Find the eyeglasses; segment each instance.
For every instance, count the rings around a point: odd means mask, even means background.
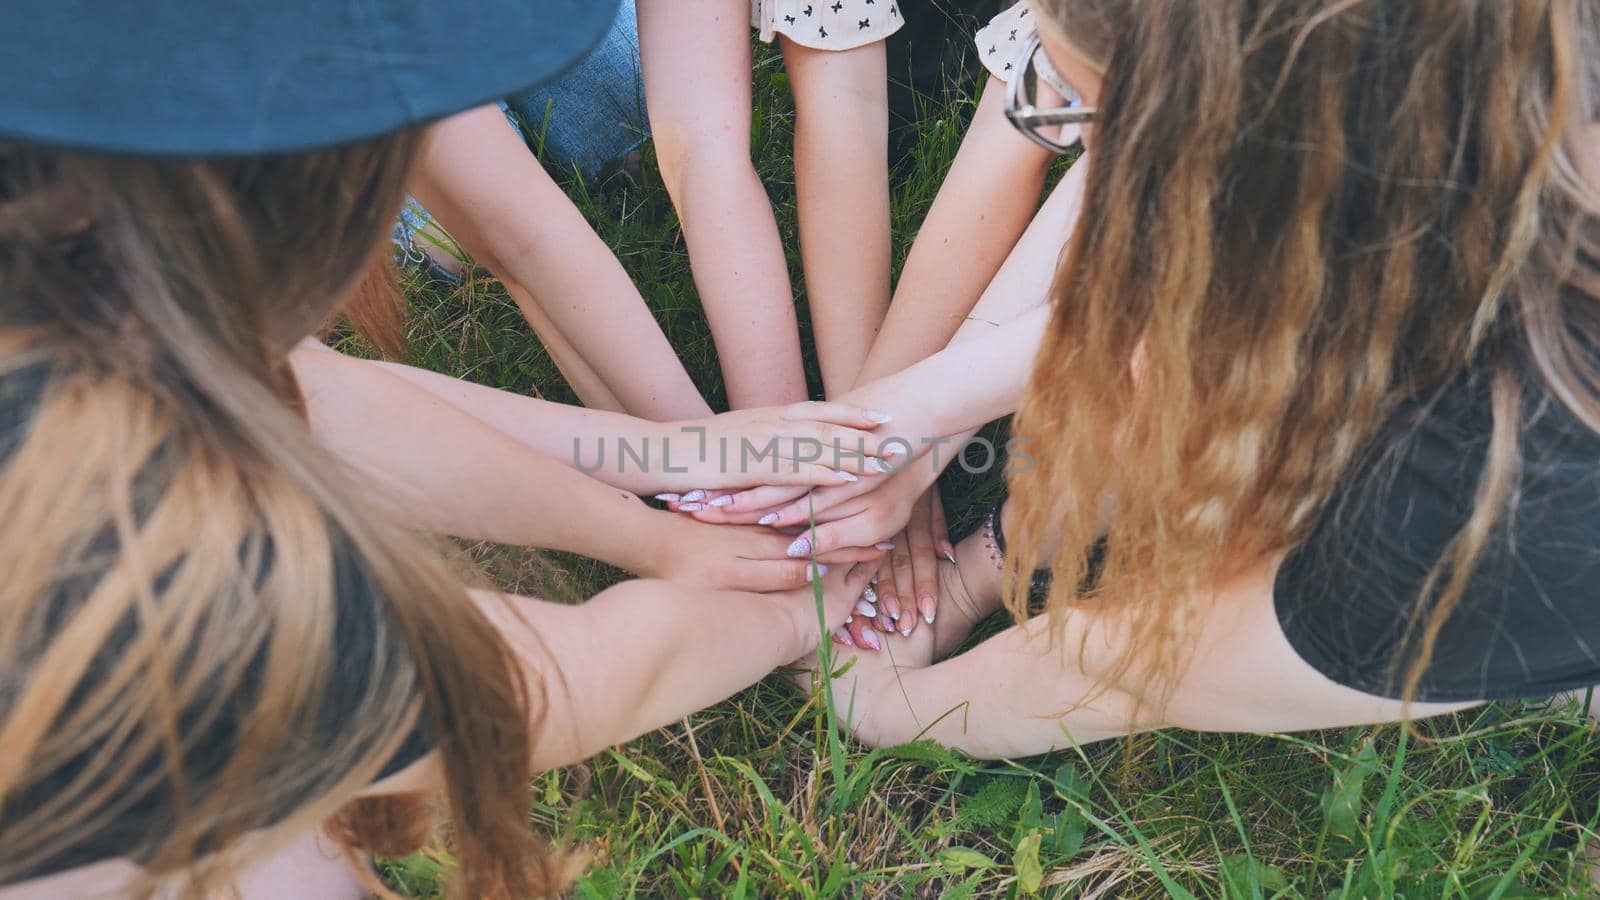
[[[1063,141],[1040,130],[1051,129],[1052,134],[1057,126],[1087,124],[1096,118],[1096,109],[1087,107],[1067,106],[1039,109],[1033,104],[1040,95],[1040,81],[1066,96],[1071,94],[1049,63],[1041,48],[1041,38],[1035,33],[1023,46],[1015,68],[1021,69],[1009,82],[1007,88],[1005,114],[1014,127],[1032,142],[1056,154],[1069,153],[1079,142],[1078,129],[1068,129],[1070,140]]]

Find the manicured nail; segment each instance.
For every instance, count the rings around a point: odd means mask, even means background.
[[[954,555],[949,549],[944,551],[944,556],[947,560],[953,564],[957,562]]]
[[[886,551],[893,550],[896,545],[892,542],[885,541],[875,544],[875,549]]]
[[[906,453],[906,447],[897,442],[895,443],[887,444],[880,449],[879,456],[888,460]]]
[[[848,631],[842,628],[833,632],[832,635],[835,642],[845,646],[852,647],[856,646],[850,636]]]
[[[893,472],[893,468],[881,459],[877,458],[870,458],[866,464],[866,468],[870,471],[882,474]]]
[[[802,557],[808,555],[811,551],[811,541],[809,537],[803,535],[791,543],[786,551],[786,555],[791,558]]]
[[[851,615],[847,615],[845,622],[847,625],[853,622],[854,618],[853,614]]]
[[[655,495],[655,499],[665,502],[676,502],[681,499],[680,495],[676,493],[662,493]]]
[[[851,483],[858,481],[858,476],[850,472],[843,470],[836,470],[836,475],[842,482]]]
[[[731,505],[734,501],[734,495],[723,495],[709,501],[707,505],[714,508],[719,507],[725,507]]]
[[[936,601],[932,598],[923,598],[918,604],[921,610],[924,621],[931,625],[935,619]]]
[[[877,623],[882,631],[886,633],[893,633],[895,630],[893,621],[885,614],[880,613]]]
[[[877,603],[878,597],[873,585],[869,584],[864,590],[861,599],[873,604]]]
[[[869,648],[875,651],[881,650],[882,645],[877,633],[871,630],[862,630],[862,642]]]
[[[892,421],[892,416],[885,412],[874,410],[868,410],[866,413],[866,418],[874,423],[883,424]]]
[[[687,502],[692,503],[697,500],[704,500],[706,497],[706,491],[694,490],[688,493],[683,495],[683,499]]]
[[[775,512],[762,516],[758,521],[758,525],[770,525],[778,520],[779,514]]]
[[[679,511],[690,512],[704,510],[704,504],[695,502],[686,502],[680,504],[678,507]]]
[[[871,618],[877,616],[877,609],[871,604],[864,599],[859,599],[856,604],[855,611],[865,617]]]
[[[911,636],[913,619],[909,617],[900,624],[900,633],[903,637],[907,637]]]
[[[815,566],[815,574],[813,571],[813,566],[809,564],[806,568],[806,582],[812,582],[814,577],[819,577],[827,575],[827,566],[818,562]]]

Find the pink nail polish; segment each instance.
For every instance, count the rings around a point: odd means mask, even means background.
[[[910,637],[912,630],[912,619],[908,617],[900,626],[900,634],[904,637]]]
[[[857,601],[855,608],[855,612],[867,618],[874,618],[877,614],[877,610],[863,599]]]
[[[702,503],[694,502],[686,502],[681,504],[677,507],[681,511],[688,512],[699,511],[705,507]]]
[[[884,551],[894,550],[896,545],[892,542],[886,541],[875,544],[876,549]]]
[[[676,493],[662,493],[655,495],[655,499],[665,502],[676,502],[681,499],[680,495]]]
[[[877,622],[879,629],[886,633],[893,633],[895,630],[893,621],[886,615],[880,613]]]
[[[852,483],[857,481],[858,477],[853,473],[843,470],[836,470],[836,474],[839,479],[847,483]]]
[[[893,420],[891,414],[876,410],[868,410],[865,417],[870,421],[879,424],[884,424]]]
[[[734,500],[734,495],[723,495],[709,501],[707,505],[710,507],[725,507],[733,504]]]
[[[841,629],[833,632],[833,639],[838,643],[845,646],[852,647],[856,647],[847,630]]]
[[[689,502],[700,501],[704,500],[706,496],[705,490],[696,489],[687,493],[682,496],[682,500]]]
[[[862,642],[869,648],[875,651],[881,650],[881,641],[876,632],[869,630],[863,630],[862,635]]]
[[[779,519],[779,513],[770,513],[761,517],[758,521],[758,525],[770,525]]]

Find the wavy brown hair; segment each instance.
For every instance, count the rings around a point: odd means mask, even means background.
[[[224,884],[248,856],[321,822],[355,845],[395,854],[414,847],[428,831],[416,797],[353,801],[420,723],[441,757],[463,896],[521,897],[555,890],[558,868],[528,824],[530,733],[539,706],[504,640],[468,597],[437,548],[358,496],[351,478],[312,441],[287,356],[293,346],[329,318],[372,259],[399,205],[420,134],[408,133],[318,152],[221,162],[115,159],[0,144],[0,391],[35,382],[38,390],[8,398],[30,411],[0,428],[0,592],[0,885],[87,860],[83,850],[105,841],[118,813],[148,803],[171,807],[171,827],[136,836],[127,856],[145,869],[140,893],[176,876],[197,897]],[[335,640],[352,571],[377,597],[366,656]],[[206,761],[207,736],[235,725],[225,758]],[[330,706],[340,684],[363,684],[353,708]],[[66,782],[44,799],[32,788],[64,774]],[[264,829],[264,840],[240,843],[245,832]]]
[[[1027,572],[1045,562],[1056,572],[1047,608],[1056,621],[1083,604],[1120,611],[1132,650],[1105,676],[1149,699],[1167,691],[1184,664],[1183,639],[1199,598],[1251,564],[1298,543],[1341,479],[1400,399],[1439,388],[1472,364],[1492,379],[1493,433],[1473,512],[1419,597],[1417,652],[1400,678],[1403,697],[1412,697],[1442,623],[1458,602],[1478,555],[1516,503],[1521,387],[1537,377],[1590,428],[1600,431],[1600,377],[1590,348],[1598,346],[1596,188],[1580,171],[1600,93],[1600,6],[1590,0],[1035,0],[1047,34],[1058,34],[1105,71],[1081,222],[1056,275],[1054,313],[1017,426],[1040,449],[1035,470],[1014,482],[1014,565]],[[1090,547],[1104,537],[1103,569],[1086,591]],[[1023,614],[1027,579],[1017,579],[1012,612]],[[1111,497],[1109,531],[1100,516],[1100,499]]]

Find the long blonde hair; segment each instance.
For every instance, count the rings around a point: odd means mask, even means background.
[[[1057,622],[1080,605],[1119,610],[1132,648],[1105,677],[1157,698],[1181,670],[1197,600],[1249,564],[1297,543],[1395,404],[1480,364],[1492,379],[1494,428],[1474,512],[1419,597],[1420,653],[1406,663],[1402,695],[1412,697],[1441,625],[1459,600],[1473,565],[1515,497],[1520,386],[1535,371],[1586,426],[1600,431],[1600,374],[1580,343],[1597,346],[1596,191],[1580,174],[1578,140],[1600,111],[1600,9],[1590,0],[1207,0],[1037,0],[1051,27],[1105,65],[1100,112],[1081,222],[1056,275],[1054,312],[1016,428],[1038,448],[1035,470],[1015,478],[1012,564],[1027,572],[1045,561],[1056,572],[1047,608]],[[1098,581],[1081,593],[1106,496],[1113,510]],[[1011,610],[1023,615],[1027,579],[1016,579]],[[1039,549],[1055,534],[1061,543],[1047,561]]]
[[[555,889],[555,868],[528,823],[531,697],[506,644],[468,598],[436,548],[358,497],[346,474],[311,440],[287,356],[291,347],[330,317],[372,257],[395,212],[420,136],[410,132],[326,151],[235,161],[109,159],[0,144],[0,390],[38,381],[30,412],[0,430],[0,623],[0,884],[46,871],[102,840],[116,814],[134,804],[168,803],[175,818],[167,830],[140,835],[128,856],[145,869],[144,893],[177,872],[195,895],[218,888],[240,864],[238,838],[265,827],[259,847],[333,817],[336,835],[387,854],[413,849],[426,833],[424,809],[415,799],[351,801],[421,723],[442,759],[463,895],[521,897]],[[334,641],[354,583],[372,589],[371,654],[354,655]],[[237,724],[229,753],[207,766],[186,766],[208,735]],[[25,807],[28,788],[75,772],[61,791]],[[350,709],[328,703],[350,679],[364,686]]]

